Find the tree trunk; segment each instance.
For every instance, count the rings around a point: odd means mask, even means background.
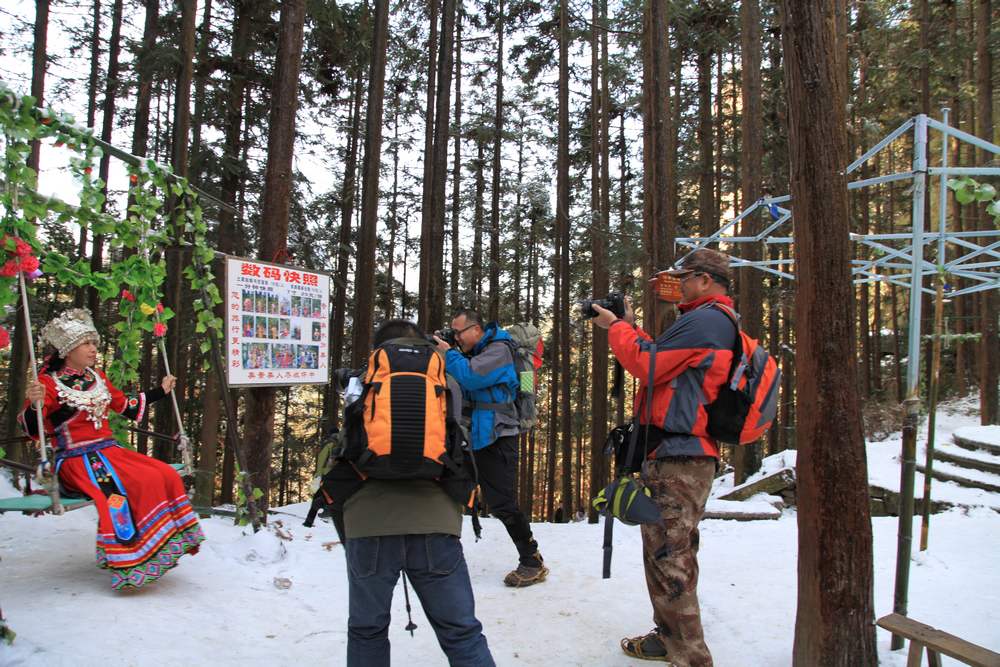
[[[503,123],[503,59],[504,37],[504,0],[498,0],[496,67],[496,93],[494,123],[494,134],[491,199],[490,251],[489,284],[490,284],[489,319],[493,321],[499,321],[500,291],[500,242],[501,158]]]
[[[482,240],[484,221],[484,198],[485,190],[484,167],[484,143],[481,132],[477,132],[476,142],[477,148],[477,158],[475,164],[475,196],[473,226],[474,230],[472,261],[472,268],[470,275],[469,296],[472,300],[472,307],[477,310],[481,309],[482,289]]]
[[[174,119],[172,127],[171,154],[171,166],[174,173],[187,178],[189,163],[189,136],[191,121],[190,104],[195,40],[196,0],[182,0],[181,5],[181,31],[179,48],[180,58],[175,93]],[[186,372],[182,357],[182,327],[176,324],[183,321],[184,306],[182,273],[185,253],[183,249],[176,248],[166,254],[167,275],[163,302],[175,312],[174,326],[169,327],[164,344],[170,368],[178,374],[178,385],[183,386],[182,377]],[[175,427],[169,401],[162,401],[155,409],[154,430],[165,433],[171,432]],[[173,210],[176,202],[172,196],[168,196],[165,208],[169,217],[173,235],[178,238],[183,235],[183,223],[173,218]],[[169,443],[154,442],[154,457],[164,460],[170,454]],[[94,238],[94,257],[99,258],[98,236]]]
[[[759,0],[742,0],[740,6],[742,78],[741,89],[742,108],[741,121],[740,180],[741,199],[744,206],[750,206],[762,196],[763,117],[761,63],[761,21]],[[763,339],[763,273],[755,268],[746,267],[739,270],[739,306],[742,327],[751,337]],[[759,442],[749,446],[735,448],[733,459],[735,484],[739,484],[760,468],[761,446]],[[755,236],[760,230],[760,211],[756,211],[742,220],[740,236]],[[741,245],[741,256],[750,261],[760,261],[762,247],[756,242]]]
[[[699,41],[697,57],[698,121],[697,139],[699,147],[699,176],[698,209],[699,230],[702,237],[710,236],[719,227],[715,215],[714,181],[713,166],[714,158],[712,127],[712,71],[713,49],[705,43],[712,37],[703,34]]]
[[[427,0],[430,19],[427,64],[427,82],[425,116],[425,132],[423,178],[423,193],[421,205],[420,263],[418,293],[418,324],[423,328],[427,328],[429,316],[432,242],[431,243],[433,213],[432,206],[434,175],[434,134],[438,43],[438,17],[440,0]]]
[[[877,664],[872,596],[872,539],[865,449],[857,389],[849,215],[845,166],[847,162],[845,49],[846,35],[838,32],[838,5],[844,0],[823,0],[813,3],[782,0],[782,29],[788,97],[792,205],[797,220],[810,223],[796,225],[796,362],[799,400],[812,409],[799,412],[797,427],[801,435],[797,466],[798,488],[799,580],[793,663],[802,666],[860,666]]]
[[[601,26],[599,47],[596,27],[592,28],[591,51],[591,103],[592,107],[591,120],[592,145],[591,166],[591,206],[593,211],[591,235],[592,275],[593,293],[600,298],[610,290],[607,251],[610,240],[608,235],[609,223],[609,120],[610,104],[608,78],[608,33],[607,0],[600,0],[599,17],[597,0],[592,0],[592,24]],[[608,332],[600,327],[593,327],[592,350],[590,449],[590,496],[594,496],[607,476],[607,461],[603,451],[607,429],[608,385]],[[588,507],[589,522],[596,523],[599,516],[593,507]]]
[[[450,101],[454,48],[454,29],[456,10],[456,0],[444,0],[442,15],[441,38],[438,67],[439,76],[436,101],[433,154],[433,183],[431,205],[430,250],[430,275],[426,295],[426,309],[429,324],[435,327],[444,323],[444,237],[446,206],[447,157],[450,125]]]
[[[460,304],[459,288],[461,197],[461,155],[462,133],[462,23],[463,8],[461,0],[459,0],[456,12],[455,65],[455,119],[454,158],[452,190],[452,211],[450,293],[450,307],[453,312],[459,308]]]
[[[513,286],[512,301],[514,318],[520,317],[521,311],[521,293],[523,252],[524,246],[519,240],[523,239],[522,232],[523,215],[522,210],[523,197],[525,132],[525,119],[522,111],[518,122],[517,137],[517,160],[513,230],[514,237],[519,241],[514,244],[512,268],[513,272]]]
[[[672,65],[672,92],[671,125],[667,141],[667,165],[677,165],[680,140],[680,131],[682,123],[682,82],[684,59],[684,49],[682,40],[678,34],[678,23],[675,18],[671,23],[677,46],[673,53],[668,56]],[[679,183],[677,178],[671,178],[667,184],[671,220],[679,220],[680,210]],[[621,160],[625,160],[624,146]],[[621,214],[623,221],[625,216],[624,210]]]
[[[94,0],[93,7],[93,23],[90,46],[90,69],[88,82],[87,128],[96,128],[97,96],[97,91],[100,68],[100,39],[101,9],[100,0]],[[81,225],[79,234],[78,249],[78,258],[86,258],[88,231],[86,227]],[[83,307],[87,302],[87,289],[77,287],[74,291],[74,307]],[[147,6],[147,28],[150,10]],[[139,96],[141,100],[142,91],[140,83]],[[145,446],[145,436],[140,439]],[[145,32],[144,34],[144,53],[145,51]]]
[[[147,0],[141,50],[138,55],[136,67],[139,78],[132,143],[132,154],[140,156],[146,156],[148,152],[150,108],[151,104],[153,80],[153,52],[158,38],[159,22],[159,0]]]
[[[345,328],[347,305],[347,289],[351,250],[351,231],[354,212],[358,148],[361,142],[360,113],[364,90],[360,68],[354,78],[351,110],[348,124],[351,128],[348,142],[344,176],[340,200],[341,221],[338,235],[336,279],[334,289],[334,302],[331,311],[331,333],[329,353],[330,364],[335,368],[342,367],[344,360]],[[324,427],[328,431],[339,424],[339,394],[332,386],[328,386],[324,404]],[[404,318],[406,309],[405,270],[401,308]],[[407,246],[404,231],[404,253]]]
[[[214,68],[210,60],[209,49],[212,31],[211,21],[212,13],[212,0],[204,0],[202,22],[198,31],[200,33],[197,59],[198,65],[194,82],[194,118],[192,128],[192,138],[191,179],[196,182],[200,180],[203,170],[204,154],[202,138],[202,128],[204,121],[206,102],[206,85]]]
[[[11,354],[8,375],[7,405],[5,417],[5,437],[14,438],[20,434],[17,418],[24,400],[29,359],[28,348],[33,345],[20,300],[15,307],[15,327],[11,334]],[[44,108],[44,87],[47,58],[47,37],[49,6],[49,0],[37,0],[35,18],[31,94],[39,108]],[[28,462],[28,449],[23,442],[15,442],[8,446],[11,460]],[[28,158],[28,167],[38,172],[40,163],[40,142],[36,141],[31,143],[31,152]]]
[[[957,396],[965,396],[968,391],[968,380],[966,372],[968,346],[961,340],[955,341],[954,370],[952,389]],[[963,67],[955,70],[950,78],[950,86],[953,92],[951,103],[952,114],[950,121],[953,126],[961,128],[963,100],[961,89],[964,62]],[[958,3],[953,3],[949,11],[952,48],[959,49],[964,38],[958,14]],[[958,201],[956,192],[950,191],[948,201],[948,217],[955,222],[955,229],[960,232],[964,230],[963,208]],[[965,315],[970,299],[966,298],[954,299],[955,333],[961,335],[967,332]],[[962,165],[961,142],[955,139],[951,144],[950,164],[955,165]],[[964,287],[963,282],[959,281],[957,287]]]
[[[111,142],[114,123],[115,105],[118,93],[119,55],[121,44],[121,28],[123,9],[123,0],[115,0],[113,7],[112,29],[109,45],[109,60],[106,80],[105,95],[102,113],[102,123],[101,140],[107,142]],[[104,235],[94,234],[90,266],[92,272],[103,270],[103,247]],[[100,321],[100,301],[96,289],[90,288],[88,292],[88,306],[97,325]],[[110,168],[110,153],[104,152],[99,163],[99,177],[104,183],[104,192],[107,196],[107,184]],[[106,209],[106,199],[102,206],[102,211]]]
[[[355,285],[356,305],[352,341],[352,368],[359,368],[369,353],[372,339],[376,238],[378,219],[380,160],[382,137],[384,86],[388,36],[388,0],[374,0],[375,12],[366,119],[365,148],[363,167],[363,190]]]
[[[999,301],[996,290],[986,290],[980,293],[980,327],[982,336],[979,347],[980,408],[981,424],[986,425],[1000,423],[1000,397],[998,393],[998,379],[1000,375],[1000,344],[997,315]],[[992,56],[990,46],[990,32],[992,17],[990,0],[978,0],[976,5],[977,97],[978,136],[990,142],[994,142],[993,109]],[[993,229],[993,221],[984,206],[979,206],[979,229],[986,230]],[[988,152],[980,148],[978,164],[988,164],[992,156]]]
[[[395,85],[393,93],[392,113],[393,117],[392,168],[392,187],[390,200],[389,221],[389,241],[387,251],[385,288],[382,309],[384,319],[394,318],[394,287],[395,251],[399,226],[399,212],[399,112],[401,104],[401,97],[402,83]],[[403,271],[407,269],[404,264]]]
[[[231,208],[235,206],[244,168],[241,162],[243,122],[243,111],[247,81],[248,56],[253,18],[249,0],[241,0],[234,5],[231,53],[232,67],[228,84],[224,138],[223,168],[220,186],[220,197],[229,207],[220,207],[217,246],[219,252],[238,255],[241,247],[237,222]],[[206,377],[204,405],[200,442],[199,468],[196,479],[196,506],[212,506],[215,486],[222,401],[220,384],[216,373],[208,373]],[[215,315],[224,319],[224,302],[216,306]],[[216,282],[221,294],[224,290],[223,276],[221,271]],[[227,417],[226,428],[239,428]]]
[[[642,41],[643,63],[642,107],[643,111],[643,247],[644,258],[642,276],[644,290],[643,327],[654,338],[662,328],[661,319],[653,290],[648,288],[648,279],[658,270],[671,263],[672,255],[667,249],[671,247],[675,236],[675,220],[671,214],[673,203],[669,198],[670,183],[673,179],[673,166],[668,159],[668,146],[671,127],[668,87],[670,74],[668,31],[668,4],[656,0],[646,0],[644,6]]]
[[[558,242],[561,248],[559,260],[561,307],[554,312],[556,318],[561,320],[559,335],[561,383],[564,389],[560,396],[560,428],[562,439],[562,485],[561,502],[564,518],[572,512],[572,430],[570,397],[571,377],[569,299],[571,278],[570,269],[570,240],[569,125],[569,19],[568,0],[560,0],[560,13],[558,116],[557,213]]]
[[[272,84],[268,129],[267,160],[261,204],[261,227],[259,235],[259,258],[265,261],[280,261],[287,256],[288,221],[293,179],[292,167],[295,139],[295,117],[297,108],[305,10],[305,0],[285,0],[281,6],[278,30],[278,48]],[[270,502],[270,468],[274,431],[275,389],[270,387],[249,389],[246,400],[245,425],[248,470],[251,487],[261,489],[264,494],[259,503],[260,511],[265,512]]]

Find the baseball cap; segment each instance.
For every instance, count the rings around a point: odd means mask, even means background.
[[[681,277],[693,273],[705,273],[710,275],[715,281],[727,286],[731,283],[730,260],[729,256],[717,251],[709,249],[698,249],[693,252],[683,259],[679,264],[663,272],[668,275]]]

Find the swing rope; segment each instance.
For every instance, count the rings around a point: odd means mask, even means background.
[[[183,468],[181,472],[182,477],[193,474],[193,458],[191,450],[190,442],[185,430],[176,397],[175,391],[173,387],[169,393],[171,399],[172,409],[178,429],[178,448],[181,454]],[[164,366],[167,375],[172,375],[164,342],[162,336],[158,340],[158,347]],[[159,317],[157,314],[157,322],[159,322]]]
[[[181,455],[183,468],[180,472],[182,477],[188,477],[194,473],[193,453],[183,422],[174,387],[169,393],[173,412],[178,431],[178,449]],[[152,271],[152,266],[149,254],[149,248],[147,242],[149,229],[144,223],[141,233],[142,259]],[[166,375],[172,375],[163,336],[157,338],[157,345]],[[156,323],[162,325],[159,312],[155,312]]]
[[[51,449],[50,443],[47,443],[44,427],[43,402],[39,401],[34,403],[40,447],[41,462],[37,474],[42,483],[46,488],[52,503],[51,513],[61,515],[65,512],[59,496],[58,482],[48,456],[47,447]],[[26,333],[29,341],[28,345],[30,372],[34,382],[38,383],[38,373],[37,364],[33,342],[34,338],[27,296],[27,289],[23,271],[18,271],[20,293]],[[16,192],[14,201],[16,206]]]

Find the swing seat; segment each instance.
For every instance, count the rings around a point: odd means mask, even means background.
[[[7,512],[20,512],[26,514],[48,513],[52,511],[52,500],[48,494],[34,494],[0,499],[0,514]],[[65,511],[69,511],[92,505],[93,501],[86,497],[80,496],[61,496],[60,501]],[[173,469],[180,473],[183,468],[183,464],[170,464]]]
[[[21,512],[25,514],[47,513],[52,511],[52,500],[47,494],[29,494],[31,495],[0,499],[0,514],[7,512]],[[64,510],[68,511],[94,504],[88,497],[61,497],[60,500]]]

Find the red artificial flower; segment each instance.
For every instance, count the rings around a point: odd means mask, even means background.
[[[64,142],[60,141],[56,141],[54,144],[54,147],[60,147],[64,146]]]
[[[5,234],[0,242],[5,249],[12,238],[15,244],[14,254],[19,257],[26,257],[31,256],[33,251],[30,244],[17,237],[12,237]]]
[[[122,298],[128,301],[135,302],[135,297],[128,289],[123,289],[121,293],[121,298]]]
[[[87,167],[83,170],[85,174],[89,175],[91,174],[93,170],[92,167]]]
[[[0,326],[0,349],[6,349],[10,344],[10,337],[8,331],[4,328]]]
[[[18,256],[23,258],[31,256],[33,251],[31,247],[28,243],[21,239],[15,237],[15,241],[16,247],[15,252]]]
[[[164,311],[164,308],[162,304],[163,303],[157,303],[156,309],[157,313],[161,313],[161,315]]]
[[[135,185],[138,181],[138,176],[135,174],[131,174],[129,178],[131,184]]]
[[[167,330],[167,326],[163,323],[155,323],[153,330],[154,335],[158,337],[162,337],[166,334]]]
[[[15,277],[19,272],[30,273],[35,271],[39,268],[40,264],[39,260],[33,256],[29,255],[27,256],[19,256],[8,260],[0,269],[0,277]]]

